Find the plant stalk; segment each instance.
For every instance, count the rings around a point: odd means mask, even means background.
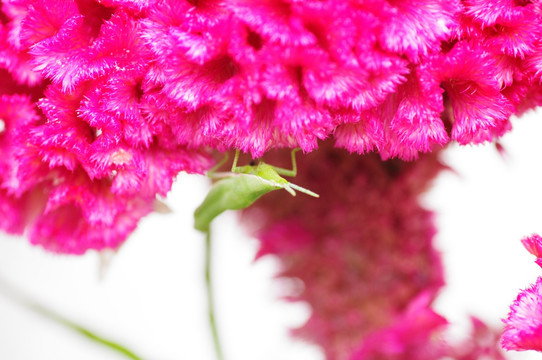
[[[212,263],[211,253],[212,249],[211,234],[210,228],[206,233],[205,246],[205,279],[207,296],[208,306],[208,312],[209,322],[212,334],[213,340],[216,356],[218,360],[224,360],[215,318],[214,300],[212,286],[212,277],[211,273],[212,269],[211,263]]]

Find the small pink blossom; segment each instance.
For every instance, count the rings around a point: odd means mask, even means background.
[[[535,262],[542,267],[542,237],[541,237],[537,234],[533,234],[532,236],[522,239],[522,243],[527,250],[532,254],[536,256],[536,258]]]

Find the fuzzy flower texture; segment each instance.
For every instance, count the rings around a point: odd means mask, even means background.
[[[412,159],[452,140],[465,145],[493,140],[510,129],[509,117],[542,103],[541,79],[542,75],[542,5],[536,0],[327,0],[321,1],[263,0],[1,0],[0,25],[0,228],[13,233],[27,232],[31,242],[56,252],[80,254],[89,249],[118,248],[143,216],[151,212],[157,195],[166,195],[179,171],[202,173],[211,165],[210,150],[240,149],[257,158],[272,148],[302,148],[306,153],[316,149],[320,139],[332,137],[336,146],[358,153],[377,151],[382,158]]]
[[[320,139],[333,137],[335,145],[357,153],[376,151],[383,158],[411,159],[453,140],[463,144],[491,141],[510,129],[509,117],[542,103],[541,79],[542,75],[542,6],[535,0],[359,0],[355,1],[237,0],[1,0],[0,25],[0,228],[12,233],[27,232],[31,242],[56,252],[80,254],[89,249],[117,248],[134,229],[139,219],[151,211],[157,195],[166,195],[179,171],[203,173],[211,164],[210,150],[240,149],[257,158],[271,148],[302,148],[306,153],[316,149]]]

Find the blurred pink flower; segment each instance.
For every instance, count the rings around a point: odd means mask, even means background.
[[[332,147],[329,142],[321,145],[319,150],[303,157],[295,183],[319,193],[320,199],[303,196],[292,197],[285,192],[268,194],[243,213],[242,221],[261,242],[257,257],[275,255],[280,262],[279,277],[293,280],[294,287],[285,297],[292,301],[304,301],[311,307],[311,314],[307,322],[299,328],[292,330],[295,336],[318,345],[323,349],[328,360],[396,359],[433,360],[449,357],[458,360],[474,360],[483,357],[495,360],[505,359],[498,347],[499,333],[491,329],[478,319],[472,317],[473,333],[460,341],[448,341],[445,332],[448,322],[431,308],[433,301],[444,284],[444,278],[440,255],[433,245],[433,238],[436,232],[432,213],[420,206],[420,195],[429,188],[432,180],[445,166],[439,162],[437,152],[423,155],[414,163],[395,160],[381,161],[377,155],[371,154],[360,157]],[[286,166],[288,157],[271,153],[265,158],[267,162],[280,166]]]
[[[269,254],[277,256],[281,263],[280,277],[300,280],[299,289],[288,296],[290,300],[307,302],[313,310],[309,319],[301,328],[294,330],[295,335],[321,346],[330,360],[348,359],[363,345],[357,358],[365,358],[365,352],[373,353],[372,341],[398,342],[407,347],[404,337],[420,335],[411,345],[425,343],[425,337],[441,326],[440,317],[427,309],[444,282],[440,257],[432,243],[435,230],[431,213],[419,206],[418,197],[428,186],[431,179],[443,168],[434,154],[424,156],[416,162],[407,163],[396,160],[382,162],[376,155],[356,156],[333,148],[328,144],[322,144],[318,151],[303,157],[295,182],[320,194],[320,200],[303,195],[293,198],[287,193],[273,193],[261,199],[243,214],[243,222],[251,227],[262,243],[258,256]],[[284,159],[265,156],[267,162],[285,166]],[[420,320],[418,330],[404,328],[417,322],[412,319]],[[425,305],[414,306],[417,301]],[[408,312],[411,306],[417,309]]]

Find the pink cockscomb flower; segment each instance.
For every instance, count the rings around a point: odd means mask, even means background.
[[[3,0],[0,15],[0,75],[17,86],[0,85],[0,93],[30,95],[40,119],[24,126],[29,139],[12,142],[18,155],[14,160],[18,181],[11,179],[11,192],[26,193],[33,183],[42,183],[45,169],[50,169],[48,186],[66,178],[65,171],[74,172],[74,178],[89,178],[92,190],[104,187],[119,197],[137,194],[151,202],[156,195],[167,193],[178,171],[203,173],[210,165],[209,150],[239,149],[257,158],[273,148],[302,148],[306,153],[317,149],[319,140],[333,137],[336,145],[355,153],[378,152],[382,158],[412,159],[454,140],[463,144],[491,141],[511,129],[509,117],[541,103],[539,39],[542,27],[540,6],[533,2],[436,0],[292,1],[213,0],[199,1],[173,0]]]
[[[0,86],[0,145],[5,156],[0,161],[0,207],[5,215],[0,222],[0,227],[7,231],[20,233],[26,230],[31,242],[56,252],[80,254],[89,249],[117,248],[135,228],[139,220],[154,209],[157,194],[163,197],[168,193],[179,171],[202,173],[212,164],[206,149],[192,149],[162,136],[164,125],[149,120],[143,103],[142,84],[149,60],[143,40],[138,35],[137,14],[120,9],[116,12],[93,1],[30,2],[21,0],[2,3],[2,32],[7,42],[0,53],[2,68]],[[45,77],[44,81],[19,67],[9,56],[28,57],[26,64]]]
[[[3,10],[8,21],[4,27],[6,55],[1,56],[9,71],[23,73],[23,65],[33,69],[65,92],[82,94],[88,100],[80,109],[86,120],[100,123],[113,112],[119,117],[111,122],[111,127],[125,126],[125,140],[132,143],[149,142],[153,135],[191,147],[210,146],[218,149],[237,148],[258,157],[271,148],[300,147],[306,151],[315,150],[318,140],[334,135],[338,145],[354,152],[379,151],[383,157],[412,158],[452,139],[464,144],[491,140],[509,130],[509,116],[523,107],[527,88],[538,86],[534,74],[538,73],[537,34],[541,33],[540,10],[536,4],[507,1],[466,2],[437,0],[344,2],[332,0],[314,2],[282,1],[88,0],[62,0],[52,5],[46,1],[17,0],[4,3]],[[137,105],[148,110],[141,119],[121,96],[131,91],[137,95]],[[13,60],[13,51],[26,61]]]
[[[410,338],[413,347],[423,343],[425,335],[430,333],[431,310],[409,315],[405,312],[422,293],[427,308],[443,283],[440,258],[431,241],[435,232],[431,214],[419,205],[418,196],[442,167],[433,154],[422,158],[416,163],[407,163],[396,160],[382,162],[376,155],[356,156],[331,147],[331,143],[321,144],[319,151],[307,155],[299,165],[299,174],[295,182],[320,194],[320,199],[303,196],[292,198],[289,194],[273,193],[263,198],[242,215],[247,224],[261,224],[254,231],[262,243],[258,256],[276,255],[281,263],[280,276],[302,280],[303,284],[297,292],[288,296],[291,300],[307,302],[313,311],[309,319],[302,327],[294,330],[294,335],[320,345],[330,360],[349,359],[367,340],[382,338],[379,333],[390,327],[384,338],[410,348],[405,341],[406,337],[419,335],[419,339]],[[420,320],[420,329],[411,332],[403,328],[405,318]],[[278,165],[287,165],[281,158],[266,157],[266,161]],[[440,319],[435,313],[435,321],[440,324]]]
[[[542,351],[542,277],[539,277],[535,283],[528,288],[521,291],[516,299],[510,307],[510,312],[507,318],[503,320],[506,326],[503,334],[501,343],[503,347],[508,350],[533,350]],[[542,251],[542,239],[539,235],[535,234],[522,240],[522,243],[529,252],[537,257],[536,263],[542,267],[541,259]]]

